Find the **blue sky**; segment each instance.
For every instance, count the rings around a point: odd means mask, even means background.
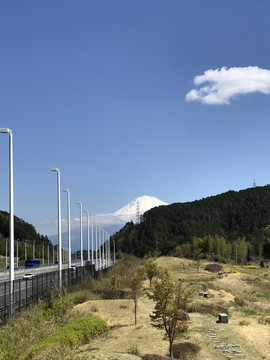
[[[232,190],[238,190],[252,187],[254,178],[259,186],[268,185],[270,177],[270,144],[269,139],[270,123],[269,64],[270,1],[232,0],[173,0],[169,1],[151,0],[46,0],[0,1],[0,126],[12,129],[14,136],[14,191],[15,215],[31,223],[43,234],[55,234],[56,204],[56,174],[49,171],[49,167],[58,167],[61,172],[61,186],[71,191],[71,217],[79,216],[79,206],[73,203],[80,200],[89,214],[112,213],[138,196],[152,195],[168,203],[190,201]],[[0,133],[1,172],[0,181],[0,209],[8,211],[8,136]],[[218,101],[207,103],[206,93],[218,97]],[[211,76],[213,89],[199,90],[209,83]],[[65,217],[65,194],[62,195],[62,210]],[[200,83],[193,83],[197,76],[203,76]],[[245,88],[250,88],[249,92],[242,94]]]

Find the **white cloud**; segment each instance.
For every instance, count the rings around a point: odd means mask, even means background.
[[[196,76],[193,83],[197,86],[204,84],[206,84],[198,89],[193,89],[187,93],[186,98],[187,101],[199,101],[205,104],[229,104],[231,99],[239,95],[255,92],[260,92],[264,94],[270,94],[270,71],[266,69],[262,69],[256,66],[251,66],[247,67],[236,67],[228,68],[224,67],[214,70],[212,69],[205,71],[203,75]]]

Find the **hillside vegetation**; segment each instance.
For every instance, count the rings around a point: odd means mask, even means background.
[[[131,253],[138,256],[142,256],[146,253],[153,253],[157,251],[162,255],[171,254],[178,254],[184,256],[192,257],[195,250],[185,245],[197,242],[196,248],[202,248],[205,257],[211,257],[220,261],[228,261],[236,257],[234,243],[244,248],[243,262],[252,258],[260,259],[262,257],[269,259],[270,255],[270,185],[262,187],[257,187],[239,191],[232,191],[193,202],[179,203],[154,208],[145,213],[140,224],[127,223],[112,239],[115,240],[117,249],[127,253]],[[218,249],[214,249],[214,244],[218,243]]]
[[[166,360],[169,352],[169,341],[164,336],[164,329],[158,329],[151,325],[150,315],[154,309],[154,305],[147,295],[149,288],[149,279],[144,281],[144,289],[138,301],[138,324],[134,325],[134,301],[128,296],[130,271],[132,267],[142,264],[142,260],[128,255],[124,255],[108,273],[100,274],[99,279],[90,278],[84,282],[73,287],[69,295],[55,293],[53,301],[44,301],[23,314],[20,318],[12,320],[0,329],[0,357],[6,360],[18,360],[32,356],[32,360],[56,360],[60,359],[101,360]],[[155,260],[161,272],[165,269],[169,272],[171,279],[178,284],[180,279],[195,291],[186,308],[190,318],[183,327],[183,332],[174,340],[174,358],[180,360],[221,360],[226,358],[227,354],[217,348],[207,329],[207,323],[211,322],[216,330],[216,336],[220,344],[234,344],[240,346],[237,350],[247,359],[260,360],[269,358],[270,303],[269,299],[270,281],[270,270],[248,266],[236,266],[218,263],[223,267],[222,275],[206,270],[212,264],[202,259],[200,273],[197,272],[197,263],[193,260],[174,257],[161,257]],[[104,335],[95,337],[87,335],[92,331],[90,324],[98,317],[104,331]],[[216,324],[219,313],[226,313],[229,317],[229,324]],[[110,331],[102,325],[104,320],[110,328]],[[213,295],[210,297],[200,296],[200,293]],[[155,357],[146,357],[146,354],[156,354]]]
[[[42,235],[37,232],[34,226],[28,223],[22,219],[14,216],[14,239],[18,241],[19,246],[18,247],[19,257],[24,258],[25,250],[24,246],[24,242],[27,242],[28,245],[35,243],[36,246],[43,245],[47,246],[48,245],[53,246],[47,236]],[[6,256],[6,241],[9,237],[9,213],[4,211],[0,211],[0,255]]]

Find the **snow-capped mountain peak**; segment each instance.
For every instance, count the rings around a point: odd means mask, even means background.
[[[138,211],[141,215],[142,214],[152,208],[163,205],[169,205],[155,197],[145,195],[135,199],[117,211],[113,213],[113,215],[118,216],[136,215]]]

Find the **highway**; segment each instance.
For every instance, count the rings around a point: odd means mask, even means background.
[[[18,279],[22,279],[24,274],[27,273],[31,273],[35,275],[42,274],[40,273],[45,273],[58,270],[58,265],[56,264],[51,264],[49,265],[42,265],[38,268],[31,268],[19,267],[17,271],[16,269],[14,272],[14,276],[15,280]],[[0,269],[0,283],[2,282],[9,281],[9,270],[7,269]],[[72,264],[73,265],[79,266],[81,262],[77,261],[73,261]],[[64,269],[68,267],[68,263],[64,263],[63,262],[62,267]]]

